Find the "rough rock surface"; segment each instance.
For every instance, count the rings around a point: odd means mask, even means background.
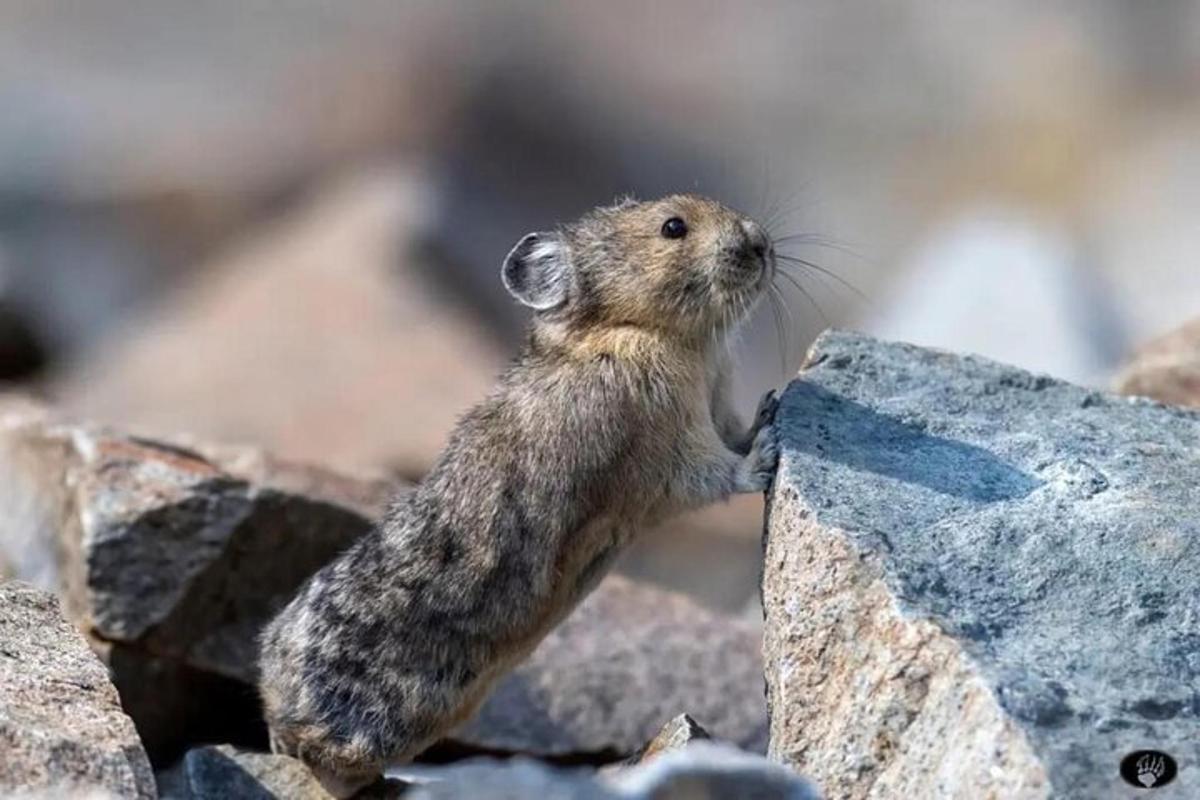
[[[734,800],[739,797],[760,800],[818,800],[819,794],[811,783],[792,771],[760,756],[746,753],[724,745],[700,742],[685,749],[667,753],[650,763],[599,777],[588,769],[557,769],[522,757],[505,762],[481,759],[423,773],[428,780],[404,796],[413,800],[472,800],[485,797],[491,800],[662,800]]]
[[[386,484],[279,461],[252,449],[167,444],[59,422],[29,403],[0,403],[0,552],[41,553],[20,568],[65,591],[72,617],[90,634],[112,668],[123,699],[157,765],[169,763],[192,741],[262,744],[254,684],[257,631],[303,580],[367,528],[389,490]],[[514,674],[502,682],[476,719],[454,738],[466,748],[556,756],[618,757],[635,751],[656,732],[662,721],[686,707],[718,737],[751,749],[766,750],[766,709],[762,694],[760,636],[755,625],[705,610],[683,597],[612,575]]]
[[[26,793],[59,796],[93,793],[128,798],[154,798],[155,790],[150,765],[131,720],[123,713],[117,692],[104,669],[83,638],[63,617],[57,598],[20,582],[0,582],[0,795],[9,796]]]
[[[1177,758],[1180,775],[1160,796],[1200,786],[1199,656],[1196,575],[1200,568],[1200,532],[1195,515],[1200,473],[1200,413],[1109,396],[984,360],[830,331],[813,346],[807,366],[787,390],[780,405],[781,463],[770,504],[764,574],[765,640],[772,755],[814,777],[832,797],[1127,797],[1117,766],[1125,754],[1147,746]]]
[[[1122,394],[1145,396],[1166,403],[1200,408],[1200,318],[1180,328],[1153,340],[1139,348],[1115,382],[1116,390]]]

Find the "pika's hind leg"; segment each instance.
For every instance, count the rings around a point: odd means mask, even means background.
[[[362,749],[351,744],[338,744],[331,741],[326,731],[318,726],[302,726],[282,728],[270,727],[268,733],[271,752],[292,757],[305,764],[325,790],[335,798],[350,798],[362,789],[376,781],[382,774],[382,768],[375,759],[370,758]]]

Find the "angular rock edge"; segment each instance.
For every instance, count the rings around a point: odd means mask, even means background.
[[[122,710],[118,695],[103,665],[90,650],[82,635],[63,617],[58,599],[25,583],[0,581],[0,795],[60,797],[98,793],[124,798],[155,798],[156,792],[150,764],[132,723]]]

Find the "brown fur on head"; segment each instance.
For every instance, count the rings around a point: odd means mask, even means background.
[[[755,221],[706,197],[681,193],[645,203],[629,200],[597,210],[554,232],[532,233],[522,238],[505,259],[502,276],[512,296],[537,312],[535,325],[592,337],[616,332],[663,334],[679,340],[703,342],[741,320],[756,302],[774,271],[774,248],[766,232]]]

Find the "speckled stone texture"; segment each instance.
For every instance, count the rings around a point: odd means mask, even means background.
[[[0,583],[0,796],[12,797],[24,794],[49,797],[86,796],[132,798],[155,798],[155,787],[150,765],[130,719],[123,713],[118,696],[103,665],[89,649],[83,637],[63,618],[57,598],[25,584],[11,581]]]
[[[1200,797],[1200,412],[1106,395],[974,357],[962,356],[830,331],[814,345],[805,368],[784,394],[778,414],[782,459],[769,507],[764,576],[765,646],[772,756],[812,776],[832,798],[936,797],[940,798],[1131,797],[1117,772],[1122,756],[1140,748],[1162,749],[1179,761],[1179,777],[1155,797]]]

